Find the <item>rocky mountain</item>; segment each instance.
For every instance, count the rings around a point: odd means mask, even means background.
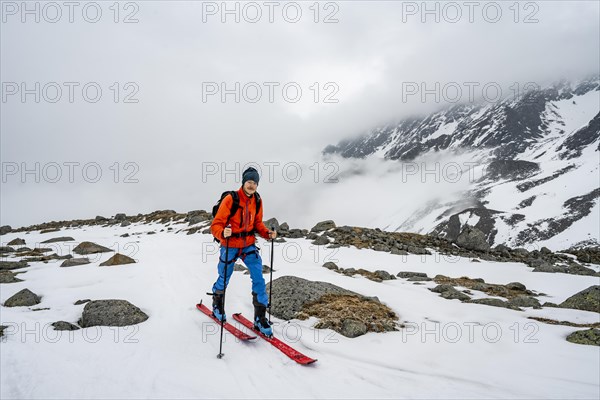
[[[459,200],[439,201],[439,193],[409,217],[391,214],[382,216],[381,229],[436,234],[453,240],[469,224],[484,232],[490,246],[503,243],[515,246],[534,244],[570,247],[580,242],[597,243],[599,235],[600,161],[600,76],[594,76],[577,82],[561,81],[547,87],[528,91],[520,96],[508,98],[493,104],[460,104],[423,116],[416,116],[376,128],[359,138],[328,146],[323,151],[324,155],[338,155],[345,158],[377,158],[404,163],[418,162],[433,154],[447,154],[468,153],[473,165],[480,166],[481,173],[469,182],[469,188],[459,195]]]

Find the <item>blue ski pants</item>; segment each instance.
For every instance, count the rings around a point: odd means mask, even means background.
[[[256,246],[253,244],[242,248],[229,248],[227,255],[225,246],[220,246],[220,257],[218,267],[217,267],[219,276],[214,284],[212,289],[213,293],[224,290],[225,286],[229,284],[229,281],[233,272],[235,262],[239,257],[249,269],[252,285],[252,292],[257,294],[257,301],[268,307],[268,297],[266,291],[266,286],[262,271],[262,259]],[[225,279],[225,265],[226,259],[228,263],[227,268],[227,276]]]

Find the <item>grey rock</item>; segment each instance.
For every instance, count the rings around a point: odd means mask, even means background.
[[[491,289],[492,286],[488,284],[479,282],[476,283],[472,285],[471,289],[480,291],[485,292]]]
[[[485,298],[481,299],[478,299],[470,300],[469,303],[479,304],[497,307],[508,308],[516,309],[515,308],[517,307],[512,306],[505,301],[499,299],[493,298]]]
[[[449,284],[441,284],[429,290],[431,290],[433,292],[438,293],[442,293],[446,291],[453,290],[455,290],[453,286]]]
[[[32,306],[41,303],[41,298],[37,295],[28,289],[23,289],[5,301],[4,306],[9,307]]]
[[[600,313],[600,285],[594,285],[584,290],[579,292],[572,296],[567,299],[559,305],[562,308],[578,309],[581,310],[596,312]]]
[[[277,219],[275,218],[271,218],[263,222],[268,229],[273,229],[273,226],[276,231],[279,231],[280,227],[280,225]]]
[[[12,231],[12,230],[11,226],[7,225],[0,227],[0,235],[3,235],[8,233]]]
[[[386,271],[382,270],[376,270],[374,273],[376,276],[382,280],[392,280],[396,279],[395,276],[394,276],[390,274]]]
[[[21,282],[22,280],[18,278],[16,278],[16,274],[10,271],[6,270],[0,270],[0,284]]]
[[[305,234],[299,229],[290,229],[288,233],[287,232],[286,237],[291,238],[301,238],[305,236]]]
[[[600,346],[600,329],[592,328],[591,329],[583,330],[576,331],[567,336],[566,340],[572,343],[588,345]]]
[[[82,265],[89,264],[90,262],[88,258],[72,258],[64,261],[60,266],[61,267],[69,267]]]
[[[126,220],[124,221],[122,221],[120,225],[120,227],[126,227],[132,224],[131,223],[131,222]]]
[[[499,244],[493,248],[494,251],[502,253],[509,253],[511,252],[511,248],[503,244]]]
[[[552,254],[552,251],[546,247],[542,247],[540,250],[540,253],[546,255]]]
[[[426,273],[416,272],[404,271],[400,271],[396,276],[400,278],[422,277],[427,277],[427,275]]]
[[[126,214],[124,213],[117,213],[114,218],[117,221],[124,221],[126,218]]]
[[[577,263],[571,263],[566,271],[570,274],[578,275],[595,276],[600,276],[597,272],[590,268],[585,267]]]
[[[539,302],[536,298],[524,295],[520,295],[509,300],[508,303],[509,305],[517,307],[528,307],[541,308],[541,304]]]
[[[323,236],[319,236],[311,243],[314,245],[326,245],[330,243],[330,241],[327,237]]]
[[[520,257],[525,257],[529,256],[529,252],[527,249],[523,248],[516,248],[512,250],[512,252],[513,254]]]
[[[68,331],[78,330],[81,329],[77,326],[68,322],[64,321],[58,321],[51,324],[54,328],[54,329],[58,331],[63,331],[65,330]]]
[[[106,252],[112,252],[113,250],[97,244],[91,242],[85,241],[87,242],[81,242],[73,251],[74,253],[82,255],[92,254]]]
[[[65,236],[67,237],[58,237],[49,239],[42,242],[40,243],[50,243],[68,241],[74,241],[75,239],[71,237]]]
[[[78,300],[73,304],[76,305],[81,305],[91,301],[90,299],[84,299],[82,300]]]
[[[99,266],[111,266],[127,264],[135,263],[135,260],[125,255],[118,253],[114,254],[114,255],[104,262],[100,263]]]
[[[189,224],[187,225],[192,225],[200,223],[206,221],[206,218],[202,215],[198,215],[194,216],[189,219]]]
[[[326,220],[318,223],[312,228],[311,227],[311,232],[319,232],[334,228],[336,227],[335,222],[331,220]]]
[[[12,246],[25,245],[26,243],[24,239],[20,238],[16,238],[7,243],[8,246]]]
[[[453,288],[442,291],[440,296],[446,299],[457,299],[461,301],[465,301],[470,300],[469,296]]]
[[[339,294],[358,295],[358,294],[326,282],[311,281],[293,276],[283,276],[272,281],[272,313],[275,317],[286,320],[294,318],[297,312],[299,312],[306,303],[319,300],[323,296],[327,294]]]
[[[26,260],[19,260],[21,261],[0,261],[0,270],[11,270],[24,268],[29,266]]]
[[[407,246],[407,251],[410,253],[420,255],[430,255],[431,253],[427,250],[425,248],[414,246],[409,246],[411,245]]]
[[[390,250],[390,248],[386,245],[379,243],[380,244],[375,244],[372,248],[373,250],[378,251],[389,252]]]
[[[519,282],[511,282],[507,284],[504,286],[508,289],[513,290],[525,291],[526,290],[526,286],[523,284]]]
[[[432,278],[419,276],[414,276],[407,278],[407,281],[414,282],[419,282],[432,281]]]
[[[306,234],[306,239],[310,240],[314,240],[320,237],[317,233],[313,232],[312,232],[307,235]]]
[[[559,308],[561,307],[558,304],[550,302],[545,302],[542,306],[542,307]]]
[[[13,247],[9,246],[0,246],[0,254],[6,253],[15,252],[15,249]]]
[[[332,270],[337,270],[340,268],[333,262],[327,262],[323,264],[323,267]]]
[[[467,225],[458,236],[456,240],[456,244],[463,248],[470,250],[483,251],[489,251],[490,247],[487,241],[483,232],[476,228]]]
[[[406,251],[395,247],[390,250],[391,254],[398,255],[406,255],[410,254]]]
[[[342,323],[341,329],[339,333],[346,337],[350,338],[354,338],[363,335],[367,333],[367,326],[363,323],[359,321],[351,319],[345,319]]]
[[[525,261],[529,266],[534,268],[533,272],[545,272],[549,273],[566,272],[566,268],[558,265],[554,265],[543,259],[538,258],[536,259],[532,259]]]
[[[83,312],[79,325],[84,328],[95,326],[125,326],[137,324],[146,321],[149,317],[137,307],[125,300],[114,300],[97,300],[88,302],[85,306]]]

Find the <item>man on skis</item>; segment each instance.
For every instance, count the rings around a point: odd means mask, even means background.
[[[222,198],[220,205],[211,225],[211,231],[214,237],[220,240],[220,257],[218,265],[218,277],[212,288],[213,298],[213,316],[222,321],[227,320],[224,308],[224,291],[233,272],[235,261],[240,257],[248,268],[252,282],[252,291],[254,310],[254,327],[267,336],[272,336],[272,329],[265,315],[266,309],[269,305],[265,281],[262,274],[262,260],[255,243],[255,233],[268,240],[276,238],[277,233],[268,229],[262,221],[263,215],[262,201],[256,192],[259,181],[259,175],[256,169],[249,167],[242,173],[242,186],[236,191],[237,195],[231,193]],[[227,262],[227,275],[225,278],[225,266]],[[231,214],[233,208],[235,213]]]

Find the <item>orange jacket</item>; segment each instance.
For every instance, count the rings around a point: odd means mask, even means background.
[[[263,216],[264,202],[261,198],[262,206],[256,215],[256,196],[248,197],[241,187],[237,191],[239,199],[239,207],[236,213],[229,220],[233,234],[250,231],[254,228],[260,236],[268,240],[269,238],[269,230],[262,221]],[[211,224],[211,231],[214,236],[219,239],[222,245],[226,246],[226,240],[222,237],[233,203],[233,199],[231,195],[227,195],[222,201],[216,215]],[[242,248],[254,244],[256,240],[254,236],[237,237],[231,236],[229,239],[229,247],[234,248]]]

